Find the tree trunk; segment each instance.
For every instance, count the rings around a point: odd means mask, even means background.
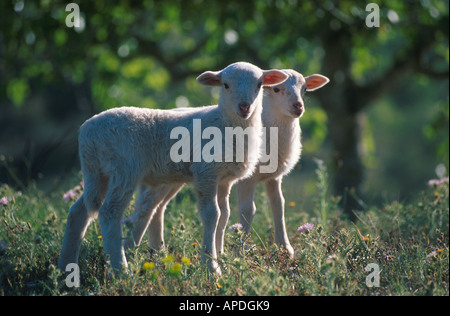
[[[361,97],[363,96],[352,80],[351,67],[352,61],[351,48],[351,33],[345,29],[340,29],[339,31],[330,33],[325,37],[324,44],[326,54],[322,64],[326,75],[330,76],[331,84],[317,94],[321,107],[327,112],[329,136],[332,144],[334,167],[332,171],[333,183],[333,194],[342,197],[341,206],[350,220],[356,220],[353,210],[361,210],[361,205],[357,201],[356,197],[360,194],[360,187],[363,177],[363,168],[358,150],[360,142],[360,130],[358,120],[358,113],[366,104]]]
[[[330,132],[330,138],[333,148],[334,174],[334,194],[342,197],[341,205],[347,215],[351,220],[355,219],[354,210],[360,210],[361,206],[358,202],[356,198],[360,193],[359,188],[363,179],[363,167],[358,150],[360,139],[358,116],[356,112],[348,111],[347,107],[343,106],[342,107],[330,108],[327,109],[328,123],[328,129]]]

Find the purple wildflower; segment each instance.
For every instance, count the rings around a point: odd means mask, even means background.
[[[63,198],[65,203],[67,203],[71,200],[76,198],[77,196],[77,194],[74,189],[72,189],[63,194]]]
[[[0,206],[6,205],[10,202],[9,201],[8,197],[4,196],[4,197],[0,199]]]
[[[10,203],[11,202],[15,201],[15,197],[13,196],[9,198],[6,196],[5,196],[0,199],[0,207],[1,207]]]
[[[311,223],[307,223],[303,225],[302,225],[297,228],[297,231],[301,233],[310,231],[310,230],[314,229],[315,225]]]
[[[63,194],[63,198],[65,202],[66,203],[67,203],[71,200],[74,200],[78,198],[78,196],[80,196],[82,191],[84,188],[84,182],[80,182],[80,185],[78,185]]]
[[[238,223],[231,225],[229,228],[230,231],[239,231],[243,229],[243,228],[242,224]]]
[[[437,186],[447,183],[449,183],[449,177],[447,177],[449,176],[445,177],[441,179],[432,179],[428,181],[428,185],[431,186]]]

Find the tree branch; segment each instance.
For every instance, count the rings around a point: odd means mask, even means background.
[[[435,79],[444,79],[448,80],[449,76],[449,70],[439,72],[425,66],[423,62],[423,55],[431,48],[434,43],[434,37],[429,35],[432,34],[432,29],[421,27],[411,46],[400,52],[394,60],[391,67],[379,78],[362,87],[353,81],[351,83],[350,90],[359,95],[357,107],[357,112],[363,109],[381,94],[392,87],[394,81],[408,70],[426,75]]]
[[[170,59],[161,50],[157,42],[151,41],[138,37],[140,50],[137,54],[144,56],[151,56],[157,60],[169,73],[173,81],[176,82],[182,81],[191,76],[197,75],[199,73],[196,71],[192,71],[184,67],[179,67],[186,59],[190,59],[202,50],[206,44],[210,36],[206,36],[201,39],[193,49],[184,52]],[[134,58],[137,56],[133,56],[129,58]]]

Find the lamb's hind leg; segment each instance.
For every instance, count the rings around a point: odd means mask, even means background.
[[[83,196],[81,196],[70,209],[67,221],[63,244],[60,256],[58,263],[58,267],[61,271],[65,271],[67,265],[71,263],[78,263],[78,260],[81,243],[87,229],[93,217],[93,214],[89,213],[85,205]]]
[[[151,187],[141,184],[138,189],[138,197],[133,215],[124,221],[131,221],[134,225],[132,235],[133,238],[126,241],[125,246],[128,249],[140,244],[146,230],[150,223],[152,223],[152,227],[149,232],[149,244],[152,249],[159,250],[163,241],[163,228],[164,208],[173,196],[177,193],[181,186],[171,186],[163,185],[156,187]],[[155,217],[156,221],[153,220]]]
[[[135,209],[133,215],[123,220],[124,223],[129,222],[133,224],[132,236],[125,241],[125,248],[128,249],[134,248],[136,246],[140,245],[141,241],[150,221],[150,220],[153,215],[156,206],[160,201],[163,197],[158,197],[160,189],[151,189],[147,186],[142,184],[138,188],[137,193],[137,197]]]
[[[170,201],[179,191],[183,186],[181,185],[174,185],[167,188],[165,197],[163,199],[159,204],[156,209],[156,211],[150,221],[150,226],[148,232],[149,241],[148,241],[150,249],[158,251],[164,247],[164,216],[165,210],[167,205]]]
[[[85,189],[83,195],[74,203],[70,209],[67,221],[62,249],[58,263],[58,268],[64,272],[68,263],[78,263],[79,252],[82,240],[90,223],[97,217],[99,208],[105,195],[105,193],[107,186],[107,180],[98,174],[86,174],[85,179]]]
[[[113,270],[122,270],[123,267],[127,267],[127,263],[122,240],[121,220],[125,210],[131,199],[134,191],[134,186],[132,185],[110,183],[110,187],[107,194],[105,201],[99,211],[99,217],[102,234],[103,243],[106,255],[110,257],[110,264]]]
[[[250,231],[252,223],[256,210],[254,199],[256,187],[256,181],[252,178],[241,180],[236,186],[236,189],[238,197],[238,202],[239,214],[240,222],[243,228],[244,233],[248,235]]]

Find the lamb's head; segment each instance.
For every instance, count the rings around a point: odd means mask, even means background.
[[[282,83],[277,85],[265,88],[266,93],[265,97],[268,104],[272,107],[274,112],[280,115],[295,118],[301,117],[305,111],[303,97],[306,91],[314,91],[326,85],[329,81],[327,77],[317,74],[306,77],[304,77],[299,73],[294,70],[288,69],[282,70],[288,75],[288,79]]]
[[[249,63],[243,62],[238,62],[228,66],[223,70],[214,72],[210,71],[205,72],[196,79],[201,84],[213,86],[221,86],[219,101],[219,107],[223,108],[227,115],[236,116],[246,119],[249,119],[258,107],[261,108],[262,92],[262,87],[266,86],[270,86],[282,83],[288,77],[285,73],[278,70],[263,70]]]

